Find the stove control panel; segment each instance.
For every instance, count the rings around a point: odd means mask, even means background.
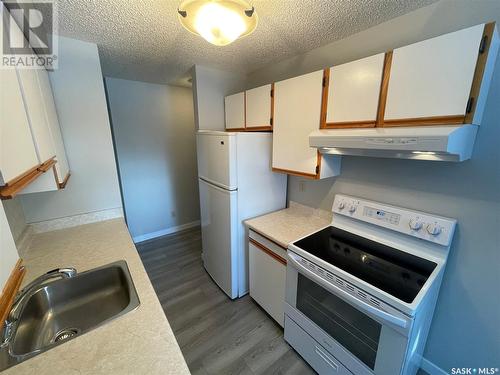
[[[332,210],[334,214],[338,214],[376,225],[422,239],[445,246],[449,246],[453,235],[456,224],[456,220],[425,213],[366,200],[344,195],[337,194],[333,206]]]

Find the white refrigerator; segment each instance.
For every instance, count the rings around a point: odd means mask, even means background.
[[[220,288],[232,299],[240,297],[248,293],[248,249],[246,228],[242,221],[253,217],[284,208],[286,204],[287,177],[283,174],[273,173],[271,169],[272,133],[234,133],[215,131],[197,131],[197,152],[202,234],[202,255],[204,267]]]

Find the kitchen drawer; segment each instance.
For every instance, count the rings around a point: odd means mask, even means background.
[[[334,357],[303,330],[291,319],[285,314],[285,330],[284,335],[285,339],[304,359],[318,374],[352,375],[352,373],[348,370]]]
[[[261,244],[274,253],[284,259],[286,259],[287,250],[283,247],[282,246],[277,244],[266,237],[250,229],[249,232],[249,237],[257,242]]]
[[[260,244],[255,242],[249,242],[249,272],[250,296],[272,317],[282,326],[284,326],[284,308],[285,294],[286,272],[286,267],[283,263],[284,259],[270,253],[271,251]]]

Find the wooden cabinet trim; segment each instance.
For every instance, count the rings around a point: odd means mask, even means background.
[[[371,128],[376,126],[376,121],[353,121],[349,122],[338,122],[326,123],[324,127],[326,129],[336,129],[357,128]]]
[[[268,131],[272,131],[273,130],[272,126],[262,126],[260,127],[254,127],[246,128],[245,131],[250,132]]]
[[[330,68],[326,68],[323,72],[322,97],[321,106],[320,125],[320,129],[322,129],[327,128],[326,117],[327,119],[328,101],[329,88],[330,74]]]
[[[376,127],[384,127],[384,122],[385,112],[387,101],[387,96],[389,85],[390,75],[392,63],[393,51],[389,51],[385,53],[384,62],[380,92],[379,99],[377,114]]]
[[[38,170],[39,167],[40,169],[41,164],[38,164],[36,165],[25,172],[14,178],[10,180],[4,184],[3,188],[8,187],[14,185],[21,180],[27,176]]]
[[[320,152],[318,150],[317,152],[317,161],[316,174],[315,179],[320,179],[321,174],[321,170],[322,156]]]
[[[472,107],[470,111],[466,114],[464,119],[464,123],[470,124],[473,122],[474,114],[479,94],[488,57],[491,44],[493,37],[493,33],[495,29],[495,22],[491,22],[486,24],[485,25],[481,42],[486,38],[486,44],[484,50],[480,53],[478,50],[478,56],[476,66],[474,73],[471,89],[469,96],[469,100],[473,99]]]
[[[58,188],[59,190],[65,188],[69,179],[71,175],[71,173],[69,172],[67,173],[62,182],[59,182],[59,177],[57,171],[57,169],[54,164],[53,169],[54,177]]]
[[[274,252],[258,242],[251,238],[249,238],[249,242],[251,243],[258,248],[268,255],[276,260],[280,263],[286,266],[287,262],[286,259],[283,258],[275,253]]]
[[[285,247],[274,240],[270,238],[265,234],[260,231],[257,230],[252,227],[249,227],[250,231],[251,231],[269,241],[280,248],[286,251],[287,251],[287,247]],[[251,239],[258,242],[257,240],[251,237],[248,237]]]
[[[272,170],[273,172],[284,173],[297,176],[302,177],[313,179],[317,179],[317,174],[312,174],[301,172],[296,171],[273,167]]]
[[[71,174],[69,171],[61,183],[58,183],[59,190],[60,189],[64,189],[66,186],[71,175]]]
[[[270,127],[271,131],[273,129],[274,121],[274,100],[275,94],[274,85],[274,81],[271,85],[271,90],[270,94],[271,98],[271,110],[270,123]]]
[[[44,173],[46,172],[56,164],[55,156],[54,156],[43,163],[42,163],[38,169],[40,172]]]
[[[0,296],[0,323],[2,327],[9,313],[13,303],[16,295],[19,289],[26,272],[25,268],[22,264],[22,259],[19,259],[13,269],[4,287]]]
[[[17,194],[31,183],[42,174],[46,172],[54,166],[56,162],[55,157],[52,158],[34,168],[32,168],[29,172],[24,174],[23,177],[0,188],[0,199],[3,200],[10,199],[14,198]]]
[[[449,125],[464,124],[465,115],[452,115],[450,116],[421,117],[419,118],[393,119],[384,121],[384,127],[394,127],[417,126],[422,126],[445,125]]]

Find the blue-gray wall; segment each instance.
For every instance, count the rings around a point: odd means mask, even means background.
[[[459,224],[453,243],[424,357],[447,372],[453,367],[500,367],[500,70],[500,58],[497,63],[484,117],[477,139],[472,160],[461,163],[446,163],[353,157],[343,157],[341,175],[337,178],[320,181],[309,181],[294,177],[289,178],[289,199],[313,206],[330,210],[335,193],[343,193],[456,218]],[[333,64],[364,56],[443,32],[491,20],[500,20],[500,1],[457,1],[440,2],[383,24],[344,40],[250,74],[250,87],[278,79],[282,79]]]
[[[184,225],[195,224],[199,219],[199,207],[194,118],[192,92],[189,88],[171,86],[111,78],[106,78],[106,84],[116,150],[119,166],[121,184],[128,227],[135,242],[166,233],[176,227]]]

